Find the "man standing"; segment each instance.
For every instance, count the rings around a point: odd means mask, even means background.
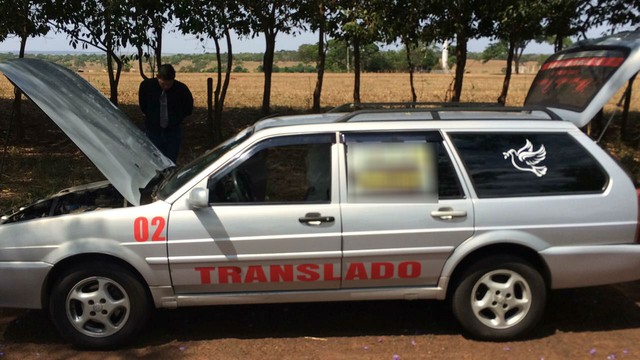
[[[181,82],[175,80],[175,71],[171,64],[164,64],[159,67],[157,78],[146,79],[141,82],[139,89],[139,101],[140,107],[145,116],[146,135],[161,152],[175,163],[177,162],[181,138],[181,130],[180,125],[184,118],[192,114],[193,110],[193,97],[187,86]]]

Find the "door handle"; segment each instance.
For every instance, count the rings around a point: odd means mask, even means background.
[[[308,213],[303,217],[299,218],[299,222],[302,223],[309,225],[318,226],[322,224],[322,223],[333,222],[336,220],[333,216],[323,216],[319,213]]]
[[[439,209],[431,212],[431,216],[435,218],[438,218],[442,220],[451,220],[454,218],[466,217],[467,215],[467,211],[461,210],[454,210],[451,208],[441,208]]]

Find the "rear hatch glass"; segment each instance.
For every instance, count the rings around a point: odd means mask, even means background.
[[[625,61],[629,53],[623,49],[597,49],[553,54],[542,66],[531,86],[526,101],[526,105],[536,105],[548,107],[565,109],[580,112],[586,109],[596,95]]]

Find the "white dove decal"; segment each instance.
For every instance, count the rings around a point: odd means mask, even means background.
[[[507,159],[510,155],[513,166],[520,171],[526,171],[534,173],[536,176],[541,177],[547,173],[547,166],[537,166],[546,159],[546,150],[543,144],[537,151],[533,151],[533,145],[527,138],[525,146],[516,151],[515,149],[511,149],[506,152],[503,152],[504,159]],[[522,167],[525,165],[529,167]]]

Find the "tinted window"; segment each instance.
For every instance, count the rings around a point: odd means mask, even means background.
[[[609,179],[597,162],[581,145],[568,134],[507,134],[455,133],[450,135],[471,177],[479,197],[527,196],[602,192]]]
[[[294,136],[271,139],[260,143],[242,156],[240,160],[221,173],[213,175],[209,181],[210,203],[285,203],[326,202],[330,201],[331,183],[331,146],[334,135],[318,135],[316,136]]]
[[[526,100],[525,105],[537,105],[562,108],[573,110],[580,112],[585,109],[595,95],[612,75],[626,59],[627,53],[620,50],[589,50],[587,51],[575,51],[553,55],[544,63],[533,82]]]
[[[459,180],[452,163],[450,157],[447,152],[442,143],[437,143],[436,146],[437,155],[438,189],[439,199],[460,199],[464,197]]]
[[[440,134],[436,132],[427,133],[403,133],[387,134],[379,133],[349,134],[345,136],[347,152],[348,199],[352,202],[435,202],[439,199],[463,198],[463,194],[456,174],[448,154],[443,146]]]

